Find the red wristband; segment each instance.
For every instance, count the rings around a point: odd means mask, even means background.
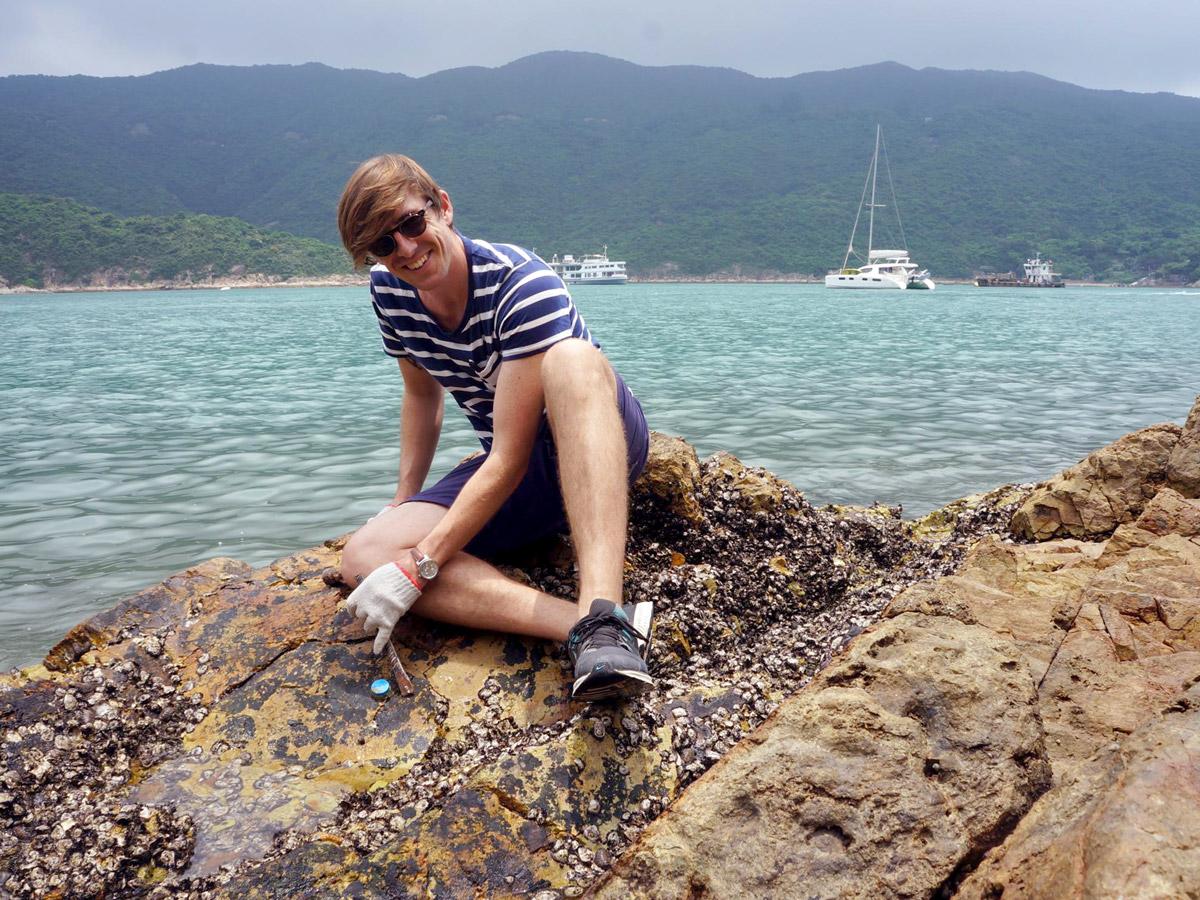
[[[418,582],[406,569],[397,562],[392,563],[399,569],[418,591],[422,591],[422,586]]]

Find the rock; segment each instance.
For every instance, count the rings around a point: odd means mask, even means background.
[[[1173,534],[1189,537],[1200,535],[1200,499],[1186,499],[1176,491],[1168,487],[1159,491],[1151,501],[1136,522],[1136,527],[1158,536]]]
[[[1107,552],[1081,595],[1081,606],[1044,676],[1040,690],[1048,749],[1058,777],[1065,777],[1103,747],[1135,730],[1156,710],[1176,696],[1200,669],[1200,586],[1200,545],[1175,535],[1155,536],[1148,546],[1133,548],[1117,562]]]
[[[596,892],[600,897],[950,895],[988,848],[1000,842],[1053,777],[1064,789],[1087,780],[1103,757],[1179,697],[1200,671],[1200,540],[1196,540],[1196,504],[1165,485],[1165,459],[1178,430],[1158,425],[1104,448],[1051,486],[1077,481],[1078,493],[1062,492],[1086,536],[1101,536],[1122,524],[1107,542],[1063,539],[1020,545],[986,534],[971,547],[955,574],[909,586],[885,611],[890,620],[865,632],[804,690],[728,754],[643,833]],[[1159,760],[1148,742],[1145,751],[1155,778],[1184,800],[1171,804],[1167,820],[1136,834],[1127,857],[1098,827],[1089,834],[1107,869],[1098,889],[1061,889],[1071,882],[1034,878],[1040,857],[1017,854],[1007,868],[988,872],[976,896],[1178,895],[1195,893],[1197,806],[1186,754]],[[970,499],[913,525],[913,532],[948,540],[972,510]],[[964,648],[989,646],[1017,681],[1002,686],[971,686],[991,670]],[[1125,776],[1107,770],[1096,792],[1113,797],[1084,801],[1119,812],[1125,804]],[[1077,880],[1093,851],[1073,837],[1072,857],[1059,868]],[[1042,819],[1043,832],[1075,812],[1065,798]],[[1119,828],[1138,828],[1155,801],[1148,796]],[[1137,857],[1155,858],[1139,879]],[[966,798],[988,798],[964,815]],[[1025,684],[1024,698],[1012,701],[1014,684]],[[933,779],[937,796],[920,792]],[[998,705],[978,709],[984,695]],[[911,760],[922,757],[919,780]],[[998,766],[1006,775],[991,783]]]
[[[913,535],[923,540],[934,541],[950,540],[961,530],[970,530],[978,534],[980,522],[1002,523],[1003,527],[997,530],[1007,533],[1009,521],[1013,513],[1027,498],[1031,491],[1031,485],[1005,485],[986,493],[978,493],[956,500],[917,519],[913,520],[910,524]],[[1007,515],[996,515],[1006,511]]]
[[[772,513],[779,509],[783,501],[783,494],[779,479],[764,470],[749,468],[731,454],[719,452],[712,457],[710,465],[704,476],[704,483],[710,487],[715,484],[730,487],[741,495],[749,509],[756,512]]]
[[[978,623],[1017,643],[1035,679],[1041,680],[1051,663],[1082,601],[1082,591],[1095,575],[1093,564],[1101,548],[1072,540],[1024,546],[1005,543],[995,536],[984,537],[971,548],[956,575],[916,584],[899,595],[884,613],[889,617],[911,611],[950,616],[966,623]]]
[[[242,562],[226,558],[215,558],[189,569],[145,591],[138,593],[75,627],[48,653],[44,665],[52,671],[66,671],[88,650],[114,642],[124,628],[151,631],[172,626],[184,620],[193,606],[194,598],[249,577],[252,568]]]
[[[994,848],[954,895],[965,900],[1000,897],[1069,900],[1097,897],[1192,897],[1200,895],[1200,826],[1197,761],[1200,757],[1200,686],[1194,686],[1117,745],[1110,745],[1070,778],[1040,799],[1001,847]]]
[[[1133,521],[1168,479],[1168,462],[1180,439],[1181,429],[1176,425],[1168,423],[1149,427],[1125,436],[1095,452],[1049,481],[1029,498],[1013,516],[1012,531],[1027,539],[1041,541],[1057,537],[1092,538],[1109,535],[1120,523]]]
[[[700,466],[694,449],[680,438],[651,432],[649,455],[646,465],[634,489],[643,491],[661,500],[671,511],[692,523],[702,522],[704,517],[696,497],[696,491],[700,482]]]
[[[1132,550],[1149,546],[1155,542],[1155,538],[1173,534],[1185,537],[1200,535],[1200,500],[1187,500],[1170,487],[1164,487],[1155,495],[1135,522],[1123,524],[1117,528],[1105,546],[1104,553],[1098,563],[1099,567],[1105,567],[1121,560]]]
[[[1167,468],[1167,476],[1172,487],[1185,497],[1192,498],[1200,497],[1200,396],[1197,396],[1196,401],[1191,409],[1179,440],[1170,457]]]
[[[1037,710],[1036,685],[1015,647],[982,627],[909,612],[866,632],[803,693],[788,701],[748,740],[741,743],[649,828],[596,891],[596,897],[773,896],[929,896],[964,862],[984,853],[1050,784]]]
[[[51,754],[76,726],[119,736],[126,721],[161,722],[164,739],[131,741],[107,764],[87,758],[87,742],[75,741],[96,776],[96,797],[170,812],[170,846],[152,868],[131,856],[102,861],[119,879],[99,879],[89,860],[54,857],[52,876],[134,894],[165,879],[169,895],[279,896],[368,885],[378,894],[419,892],[430,883],[486,885],[488,895],[580,894],[684,788],[720,760],[877,613],[891,595],[923,576],[951,568],[974,534],[969,524],[935,547],[914,540],[896,515],[814,509],[793,486],[726,454],[700,464],[684,442],[655,434],[651,463],[632,495],[626,583],[630,598],[653,598],[657,606],[653,665],[661,687],[618,708],[570,703],[561,647],[541,641],[459,631],[406,617],[396,631],[397,647],[418,691],[377,703],[366,688],[389,671],[339,605],[343,592],[326,577],[337,569],[343,537],[254,569],[229,559],[196,566],[80,625],[49,655],[49,665],[0,679],[0,701],[13,690]],[[570,597],[576,585],[568,540],[528,556],[511,574],[552,593]],[[56,769],[29,763],[6,808],[35,810],[19,827],[52,829],[58,818],[41,793]],[[43,871],[17,838],[0,836],[0,856],[13,871]],[[115,703],[118,680],[147,677],[132,710]],[[490,861],[473,856],[479,846],[492,847]]]
[[[608,892],[747,894],[797,895],[950,893],[987,850],[1003,840],[1053,776],[1065,787],[1177,698],[1200,669],[1200,504],[1148,478],[1139,490],[1106,461],[1104,489],[1152,497],[1107,540],[1013,544],[1006,525],[1030,490],[1022,485],[959,501],[921,523],[904,523],[893,508],[815,510],[794,486],[723,453],[701,463],[683,441],[654,434],[650,464],[633,493],[626,570],[627,598],[655,600],[654,690],[617,706],[571,704],[561,649],[547,642],[463,631],[405,617],[395,640],[418,691],[377,703],[366,691],[371,680],[388,674],[324,577],[337,567],[343,537],[254,570],[233,560],[210,560],[135,596],[73,629],[40,666],[0,677],[0,856],[7,876],[0,891],[23,895],[235,897],[394,895],[578,896],[616,862]],[[569,540],[520,560],[513,577],[564,597],[576,589]]]

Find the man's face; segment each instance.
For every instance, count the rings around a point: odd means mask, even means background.
[[[461,242],[452,229],[452,207],[448,195],[443,191],[440,195],[442,209],[426,208],[427,198],[415,192],[410,192],[396,209],[392,221],[398,223],[407,217],[424,210],[425,229],[421,235],[410,238],[397,231],[391,233],[397,247],[392,253],[379,259],[391,273],[421,291],[436,290],[444,284],[449,274],[455,251],[461,249]]]

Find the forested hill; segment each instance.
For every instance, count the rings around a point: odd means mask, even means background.
[[[274,279],[308,278],[350,274],[349,261],[342,249],[314,239],[260,229],[236,218],[180,213],[169,216],[121,217],[65,199],[0,193],[0,286],[54,287],[92,284],[102,287],[156,283],[195,283],[216,279],[259,275]]]
[[[1200,99],[1089,90],[1025,73],[918,71],[892,63],[770,80],[705,66],[648,68],[592,54],[558,52],[535,55],[496,69],[463,68],[419,78],[317,65],[237,68],[201,65],[130,78],[11,76],[0,80],[0,191],[65,196],[121,215],[196,212],[240,218],[263,227],[335,241],[334,208],[341,187],[359,160],[381,151],[400,150],[421,160],[457,200],[458,221],[469,234],[524,243],[544,254],[596,250],[603,244],[638,272],[821,272],[840,262],[862,188],[877,121],[882,123],[909,248],[937,276],[967,275],[979,268],[1011,269],[1034,251],[1050,255],[1069,277],[1129,280],[1153,271],[1190,280],[1200,279]]]

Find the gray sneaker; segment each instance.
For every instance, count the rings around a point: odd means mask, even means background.
[[[640,601],[635,603],[623,604],[622,609],[637,634],[639,653],[648,664],[652,627],[652,620],[654,609],[654,601]]]
[[[567,639],[568,656],[574,667],[573,699],[590,700],[603,699],[637,692],[652,684],[643,655],[643,648],[648,646],[648,636],[641,635],[633,626],[626,611],[607,600],[597,599],[592,602],[589,613],[572,628]],[[650,610],[642,611],[648,621]]]

